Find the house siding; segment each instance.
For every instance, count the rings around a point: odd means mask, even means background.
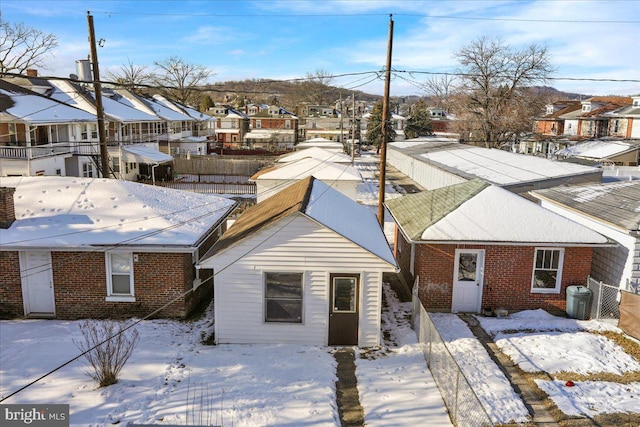
[[[451,312],[455,249],[481,249],[485,250],[484,273],[484,283],[482,299],[482,307],[503,307],[510,310],[541,309],[555,311],[566,310],[566,287],[575,284],[584,284],[589,273],[592,259],[592,247],[565,247],[560,294],[531,293],[531,285],[535,250],[535,246],[468,245],[416,244],[415,271],[419,279],[419,296],[426,310]],[[399,263],[405,265],[404,256],[400,256]],[[405,272],[405,278],[413,278]]]
[[[215,277],[214,294],[216,315],[215,334],[217,343],[298,343],[324,345],[328,343],[329,273],[355,273],[360,275],[359,345],[365,347],[379,345],[379,313],[381,309],[381,289],[382,271],[394,270],[377,257],[332,231],[301,215],[279,220],[219,254],[214,255],[204,266],[212,266],[217,273]],[[264,323],[263,302],[263,273],[268,271],[299,271],[304,273],[303,306],[303,324]]]
[[[387,154],[387,162],[427,190],[431,190],[466,182],[466,179],[437,167],[429,164],[425,161],[421,161],[403,153],[395,149],[390,149]]]

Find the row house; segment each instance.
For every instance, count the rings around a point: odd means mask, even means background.
[[[102,97],[110,167],[109,175],[128,180],[154,179],[170,179],[172,154],[206,153],[209,140],[215,138],[216,118],[201,113],[194,109],[171,101],[158,95],[152,98],[140,96],[128,90],[104,88]],[[66,116],[60,115],[49,118],[57,123],[55,130],[46,131],[31,131],[29,141],[25,137],[21,142],[32,145],[59,144],[46,155],[52,164],[61,162],[60,156],[64,156],[64,167],[22,167],[18,173],[14,165],[9,171],[8,149],[3,148],[10,138],[3,142],[2,159],[3,174],[31,175],[38,174],[95,177],[103,175],[99,169],[99,142],[95,94],[86,83],[56,78],[40,78],[33,72],[26,76],[3,79],[2,84],[14,87],[5,94],[14,104],[20,90],[28,92],[30,103],[21,103],[24,110],[23,116],[37,113],[45,98],[52,105],[62,104],[86,112],[85,123],[69,125],[78,127],[77,136],[70,137],[71,131],[60,130],[69,124]],[[31,164],[34,150],[23,151],[24,163]],[[7,106],[0,106],[0,112],[7,113]],[[64,153],[57,153],[62,150],[61,142],[65,144]],[[18,129],[11,124],[11,132]],[[19,139],[14,134],[13,141]],[[43,156],[41,149],[37,155]]]
[[[167,179],[170,166],[166,165],[159,170],[153,171],[157,166],[171,162],[173,158],[160,154],[158,141],[165,129],[162,118],[152,112],[141,110],[126,97],[109,89],[104,89],[102,99],[110,170],[108,174],[97,170],[100,163],[98,156],[99,151],[99,139],[97,123],[87,130],[86,135],[87,144],[80,146],[77,154],[81,160],[81,174],[71,170],[69,175],[92,177],[109,175],[119,179],[136,180],[147,178],[152,179],[160,178]],[[96,104],[95,93],[86,85],[61,79],[47,79],[52,87],[49,97],[83,110],[97,117],[98,113]],[[136,153],[129,151],[133,146]],[[83,132],[82,139],[86,138]]]
[[[617,112],[630,110],[634,100],[628,97],[604,96],[602,97],[593,97],[586,100],[572,100],[558,101],[548,105],[545,116],[535,119],[533,123],[533,137],[520,142],[520,152],[551,157],[560,150],[564,150],[580,141],[592,139],[597,139],[610,136],[627,139],[631,137],[630,117],[618,116]]]
[[[640,95],[632,97],[632,104],[604,114],[609,120],[608,134],[613,137],[617,137],[627,139],[640,139]]]
[[[80,157],[75,155],[79,147],[87,144],[97,131],[95,116],[79,109],[0,79],[0,176],[72,175],[71,170],[88,175],[93,171],[84,165]]]
[[[624,97],[606,96],[608,97],[594,97],[580,101],[560,101],[547,105],[547,110],[545,116],[535,119],[533,125],[533,132],[539,135],[557,137],[568,137],[597,138],[609,135],[609,127],[610,113],[632,105],[632,98]]]
[[[249,131],[249,115],[228,105],[218,105],[209,109],[207,113],[217,117],[214,142],[209,144],[209,152],[213,152],[215,147],[230,148],[235,147],[240,143],[244,142],[244,137]]]

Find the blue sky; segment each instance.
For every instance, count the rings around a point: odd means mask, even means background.
[[[59,37],[59,47],[47,58],[48,70],[39,70],[42,75],[67,76],[75,71],[75,61],[87,57],[89,50],[86,13],[90,10],[94,18],[96,38],[106,40],[98,52],[102,77],[128,62],[151,67],[155,61],[178,55],[187,61],[209,67],[214,74],[212,82],[251,78],[280,79],[299,78],[320,69],[335,75],[381,71],[385,63],[390,13],[394,19],[393,69],[407,71],[395,75],[391,84],[391,95],[425,94],[420,84],[428,77],[423,72],[455,72],[457,65],[453,55],[456,50],[483,35],[500,38],[516,48],[534,43],[548,46],[556,69],[555,77],[602,79],[640,79],[640,0],[583,1],[579,0],[490,1],[344,0],[217,1],[87,0],[0,0],[1,19],[14,23],[21,22]],[[598,95],[616,94],[625,95],[640,94],[640,83],[554,80],[551,85],[562,90]],[[334,85],[383,94],[383,82],[372,73],[335,78]]]

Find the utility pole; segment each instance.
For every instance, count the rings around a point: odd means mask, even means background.
[[[393,27],[394,24],[391,13],[390,16],[387,57],[386,64],[386,68],[385,83],[381,123],[382,129],[381,128],[382,137],[380,151],[379,195],[378,218],[381,227],[384,228],[384,208],[383,204],[385,199],[386,161],[387,139],[388,139],[387,130],[387,117],[389,109],[390,75],[390,71],[392,59]]]
[[[351,162],[352,166],[354,165],[355,161],[355,146],[356,126],[356,122],[355,99],[355,93],[352,93],[352,123],[351,130],[352,128],[351,137]]]
[[[89,39],[91,54],[93,81],[95,95],[96,111],[98,127],[98,133],[100,145],[100,166],[102,170],[102,176],[108,178],[111,176],[110,171],[108,154],[107,149],[107,142],[104,119],[104,111],[102,101],[101,85],[95,36],[93,20],[93,16],[87,11],[88,26],[89,32]]]

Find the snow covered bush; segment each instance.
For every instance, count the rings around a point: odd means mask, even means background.
[[[117,377],[132,353],[138,342],[138,331],[130,328],[128,323],[109,320],[86,320],[79,325],[82,335],[82,339],[73,339],[74,343],[83,354],[91,366],[86,370],[86,374],[98,383],[101,388],[117,383]]]

